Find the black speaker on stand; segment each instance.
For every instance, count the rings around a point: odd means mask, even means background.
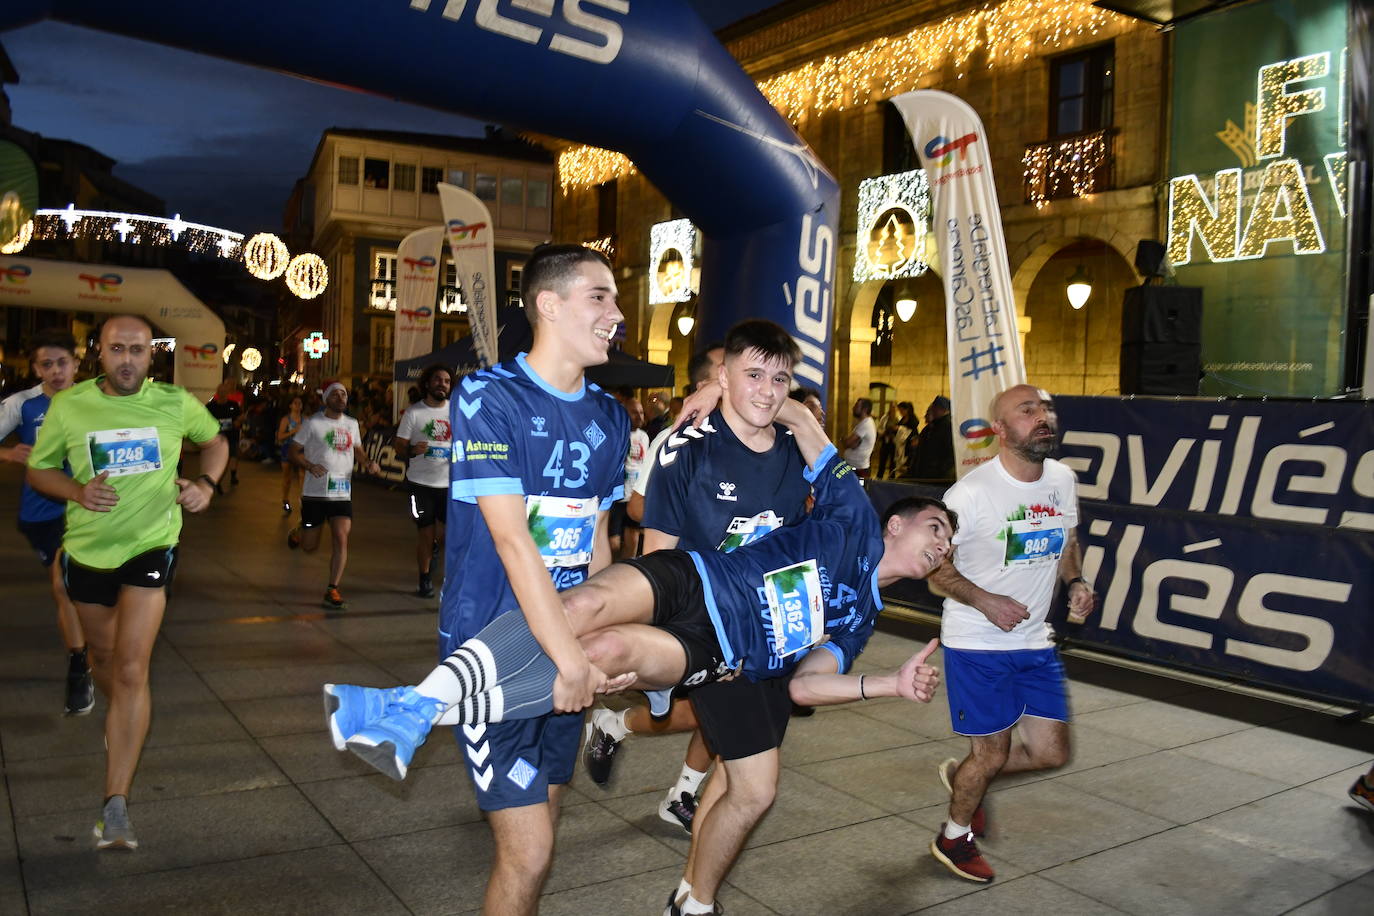
[[[1202,289],[1197,287],[1144,285],[1125,290],[1122,317],[1122,355],[1120,365],[1120,386],[1122,394],[1160,395],[1197,395],[1201,373],[1201,347]]]

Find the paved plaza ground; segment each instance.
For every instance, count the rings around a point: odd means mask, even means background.
[[[40,568],[13,527],[19,471],[11,464],[0,470],[0,755],[0,914],[181,913],[457,914],[478,908],[492,849],[453,740],[441,731],[420,752],[407,782],[395,783],[330,745],[324,726],[319,685],[328,680],[378,685],[416,681],[434,662],[436,601],[414,598],[413,529],[400,492],[359,485],[350,564],[343,588],[350,610],[326,614],[320,607],[328,556],[286,551],[276,467],[244,466],[241,486],[187,523],[176,587],[153,661],[154,719],[129,807],[142,847],[133,853],[95,852],[90,833],[101,803],[103,699],[87,718],[60,716],[64,660]],[[998,873],[994,884],[981,888],[950,876],[927,852],[947,800],[935,767],[967,746],[952,735],[942,697],[928,708],[889,698],[829,709],[791,723],[777,805],[753,835],[720,898],[730,915],[781,914],[1298,914],[1374,914],[1374,817],[1347,800],[1346,788],[1374,757],[1374,725],[1344,723],[1331,715],[1071,658],[1075,754],[1060,772],[999,781],[989,802],[994,834],[981,845]],[[656,817],[656,804],[678,771],[687,736],[628,740],[608,790],[578,774],[569,793],[542,913],[657,915],[680,874],[688,838]],[[876,633],[858,670],[888,671],[913,653],[921,634],[906,626]]]

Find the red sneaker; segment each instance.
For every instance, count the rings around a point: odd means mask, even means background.
[[[1360,776],[1349,790],[1350,797],[1355,801],[1374,812],[1374,786],[1371,786],[1365,776]]]
[[[971,833],[953,840],[948,839],[944,836],[943,827],[930,844],[931,853],[954,874],[964,879],[978,883],[990,883],[996,875],[980,852]]]
[[[953,791],[952,785],[955,772],[959,764],[958,759],[950,758],[939,764],[937,771],[943,785],[952,795]],[[985,807],[981,802],[972,816],[970,827],[974,837],[982,838],[987,836],[987,819]]]

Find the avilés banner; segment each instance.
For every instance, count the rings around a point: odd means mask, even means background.
[[[429,353],[433,348],[433,330],[439,275],[439,260],[445,231],[443,226],[432,226],[410,233],[399,243],[397,255],[396,323],[394,337],[394,360],[402,361]]]
[[[492,300],[494,269],[493,226],[489,210],[475,195],[464,189],[441,182],[438,186],[447,235],[470,325],[476,353],[483,366],[489,366],[497,362],[497,336],[496,305]]]
[[[987,411],[993,395],[1025,380],[1008,259],[984,128],[976,112],[961,99],[944,92],[920,89],[891,99],[903,117],[927,175],[934,208],[933,231],[937,241],[947,304],[948,352],[957,476],[961,476],[996,454],[996,440]]]

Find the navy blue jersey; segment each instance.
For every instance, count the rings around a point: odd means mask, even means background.
[[[19,442],[30,446],[34,444],[52,399],[42,392],[41,385],[34,388],[17,394],[6,400],[6,419],[0,422],[7,426],[12,421],[18,430]],[[22,484],[19,517],[20,522],[43,522],[62,517],[65,512],[65,502],[50,499],[30,487],[25,480]],[[0,428],[0,441],[9,434],[12,429]]]
[[[867,642],[882,604],[876,579],[878,563],[884,551],[880,522],[851,466],[841,459],[833,446],[828,446],[805,476],[815,489],[815,506],[801,523],[775,530],[746,547],[727,553],[690,551],[704,586],[707,607],[727,663],[733,667],[742,662],[745,675],[755,680],[783,676],[806,654],[805,650],[783,657],[777,656],[774,629],[764,588],[765,574],[792,567],[805,560],[815,560],[823,599],[824,631],[831,639],[817,647],[835,654],[840,672],[846,672]]]
[[[716,409],[699,429],[687,427],[672,434],[659,450],[649,482],[642,525],[677,537],[679,549],[706,551],[733,548],[752,541],[778,526],[795,524],[803,518],[810,488],[804,476],[805,463],[789,431],[775,423],[775,443],[766,453],[755,452],[740,441]]]
[[[578,393],[561,392],[539,377],[521,354],[515,359],[464,377],[450,402],[452,437],[451,491],[446,532],[447,577],[441,599],[440,629],[445,653],[476,633],[500,613],[519,607],[476,500],[479,496],[512,494],[524,496],[530,532],[559,591],[585,581],[592,556],[594,527],[598,513],[623,496],[624,462],[629,432],[628,416],[616,401],[589,381]]]

